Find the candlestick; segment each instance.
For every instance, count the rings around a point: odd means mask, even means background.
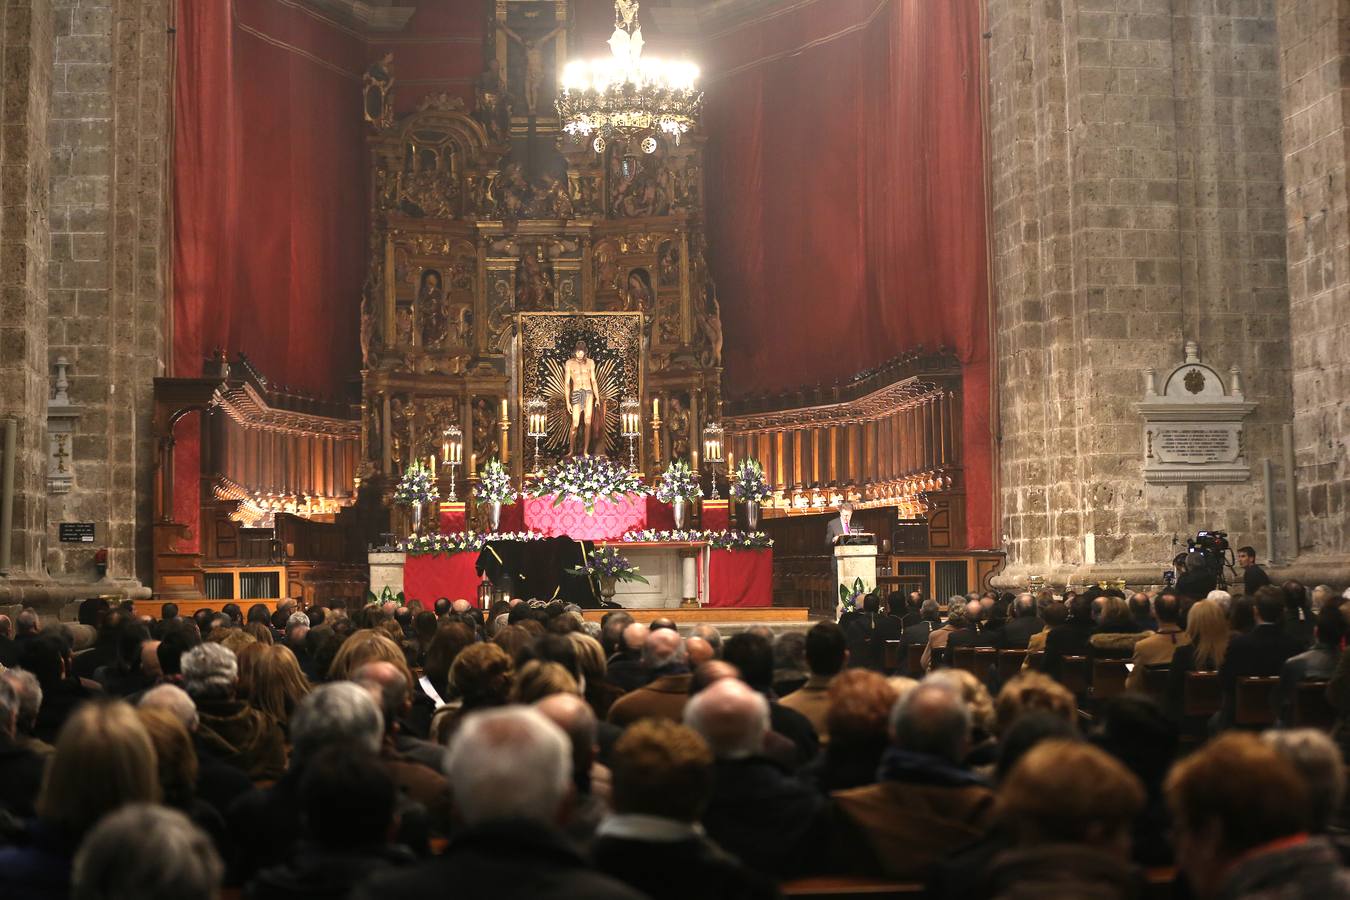
[[[472,475],[476,474],[477,468],[476,464],[477,456],[476,452],[470,454],[470,459],[469,474]]]
[[[653,419],[655,420],[659,419],[659,398],[653,398]]]
[[[443,459],[445,463],[451,462],[450,448],[450,444],[448,440],[443,442]]]
[[[509,419],[509,402],[507,398],[503,398],[501,401],[501,417],[504,421]]]
[[[433,478],[436,476],[436,458],[434,454],[429,456],[430,466],[430,471]]]

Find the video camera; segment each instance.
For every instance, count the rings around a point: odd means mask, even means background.
[[[1204,572],[1214,575],[1220,582],[1224,582],[1224,568],[1231,568],[1234,562],[1227,532],[1202,530],[1197,532],[1196,537],[1187,539],[1187,550],[1185,554],[1185,563],[1187,572]]]

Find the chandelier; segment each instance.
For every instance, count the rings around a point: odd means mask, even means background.
[[[612,55],[608,58],[569,62],[563,71],[561,92],[555,104],[565,131],[571,135],[594,136],[592,146],[597,153],[603,153],[609,141],[620,142],[630,148],[635,141],[644,153],[651,154],[657,149],[657,134],[666,134],[676,141],[699,121],[703,92],[697,88],[698,69],[694,64],[641,57],[644,43],[637,18],[638,0],[615,0],[615,29],[608,42]]]

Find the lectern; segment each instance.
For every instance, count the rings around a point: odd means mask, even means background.
[[[877,552],[875,536],[868,533],[854,532],[840,536],[834,548],[834,566],[836,574],[836,597],[839,585],[851,593],[860,581],[864,592],[872,591],[877,587],[876,558]]]

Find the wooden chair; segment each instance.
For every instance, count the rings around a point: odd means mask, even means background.
[[[870,900],[885,900],[889,898],[918,897],[925,893],[925,885],[921,883],[899,883],[863,876],[832,875],[807,877],[785,882],[781,886],[782,894],[787,897],[811,898],[815,900],[843,900],[847,898],[864,897]]]
[[[1094,659],[1092,667],[1092,696],[1099,701],[1109,699],[1125,692],[1128,674],[1127,661],[1122,659]]]
[[[1210,717],[1220,709],[1222,697],[1217,672],[1187,672],[1184,678],[1182,711],[1186,718]]]
[[[1037,651],[1027,651],[1026,657],[1028,669],[1036,671],[1044,671],[1044,661],[1045,653],[1042,649]]]
[[[893,674],[900,668],[901,660],[901,641],[892,639],[884,641],[883,654],[883,669],[888,674]]]
[[[1271,727],[1276,721],[1275,700],[1279,677],[1246,677],[1238,678],[1236,688],[1234,723],[1240,727],[1257,728]]]
[[[1307,727],[1330,729],[1335,723],[1339,715],[1327,696],[1328,682],[1324,680],[1301,681],[1297,686],[1291,725],[1299,727]]]
[[[1027,656],[1027,651],[1023,649],[1006,649],[998,651],[998,680],[1000,685],[1006,683],[1019,673]]]
[[[924,644],[907,644],[906,663],[906,669],[905,674],[913,678],[922,678],[924,673],[922,665],[922,657],[925,646]]]
[[[976,647],[970,646],[959,646],[952,648],[949,644],[948,649],[951,668],[962,669],[978,676],[974,664]]]
[[[992,647],[974,647],[973,672],[986,687],[996,687],[998,650]]]
[[[1144,692],[1160,703],[1166,704],[1167,691],[1171,671],[1170,666],[1149,666],[1144,669]]]
[[[1062,685],[1077,697],[1087,696],[1090,686],[1090,671],[1087,656],[1065,655],[1061,661],[1061,667],[1059,680]]]

